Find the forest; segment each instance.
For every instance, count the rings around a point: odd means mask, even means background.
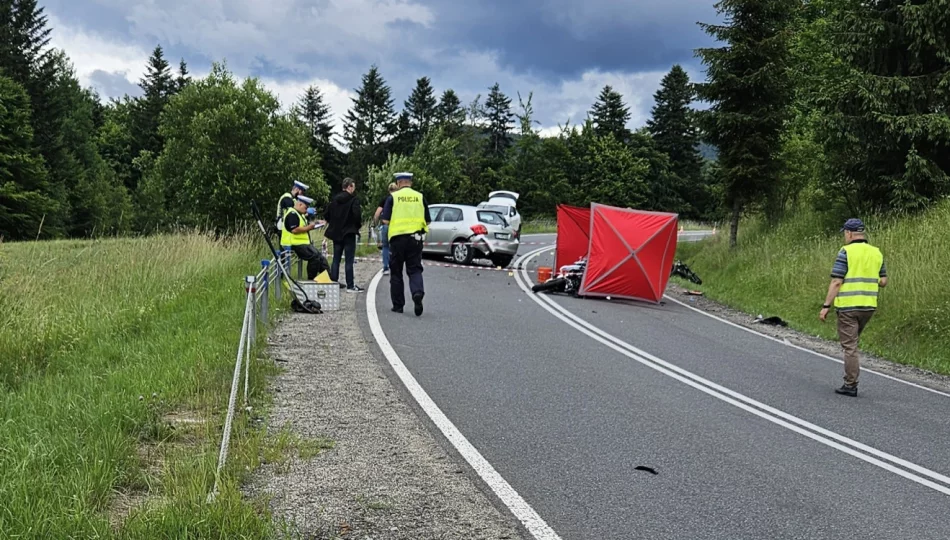
[[[630,129],[630,111],[622,95],[608,85],[594,97],[584,123],[563,125],[556,136],[541,137],[534,115],[531,89],[504,89],[486,80],[485,93],[464,104],[456,92],[420,73],[411,94],[397,101],[379,66],[371,65],[356,86],[356,95],[341,127],[332,125],[332,115],[318,87],[310,87],[288,108],[254,76],[238,80],[222,58],[203,79],[190,76],[186,59],[169,60],[159,44],[147,62],[140,95],[105,100],[79,83],[66,52],[49,46],[52,29],[36,0],[0,0],[0,237],[5,241],[146,234],[188,226],[227,231],[250,219],[249,199],[269,209],[295,179],[309,184],[319,208],[347,177],[354,178],[370,212],[397,170],[412,170],[428,200],[476,204],[494,189],[519,191],[519,206],[528,218],[553,216],[556,205],[597,203],[678,213],[683,220],[729,224],[731,245],[742,217],[754,215],[774,224],[802,207],[829,216],[917,213],[950,193],[950,11],[943,0],[857,2],[853,0],[725,0],[717,4],[722,24],[697,23],[718,41],[716,47],[695,50],[704,67],[706,80],[692,83],[682,66],[673,64],[656,91],[650,119],[642,128]]]

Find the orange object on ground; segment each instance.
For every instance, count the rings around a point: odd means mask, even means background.
[[[538,267],[537,274],[537,279],[538,283],[543,283],[550,279],[552,274],[552,267]]]

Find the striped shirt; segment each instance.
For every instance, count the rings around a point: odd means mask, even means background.
[[[847,252],[843,249],[841,249],[838,254],[833,266],[831,273],[831,278],[844,279],[847,274],[848,270]],[[883,259],[879,273],[879,277],[883,278],[887,277],[886,268]],[[865,310],[871,310],[874,308],[866,307],[858,307],[856,308],[842,308],[838,311]],[[865,243],[868,241],[861,239],[855,240],[851,243]]]

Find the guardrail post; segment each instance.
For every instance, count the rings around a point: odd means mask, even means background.
[[[256,336],[256,321],[257,323],[256,311],[253,305],[250,311],[250,319],[248,331],[248,341],[250,345],[254,344]],[[256,276],[246,276],[246,290],[248,294],[255,295],[257,290],[256,281]]]
[[[302,280],[303,272],[303,259],[302,259],[298,257],[297,260],[297,280]]]
[[[260,318],[266,322],[268,319],[269,297],[269,288],[270,278],[269,274],[270,268],[270,260],[261,260],[262,270],[262,280],[261,287],[262,291],[260,307]]]

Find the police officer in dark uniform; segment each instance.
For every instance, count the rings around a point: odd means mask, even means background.
[[[422,253],[423,243],[430,221],[427,202],[421,193],[411,188],[413,177],[412,173],[403,172],[393,175],[398,188],[386,199],[380,218],[381,222],[388,225],[388,236],[390,248],[390,286],[393,312],[402,313],[405,302],[404,282],[402,273],[405,266],[413,302],[415,315],[420,317],[423,312],[423,298],[425,294],[423,279]]]

